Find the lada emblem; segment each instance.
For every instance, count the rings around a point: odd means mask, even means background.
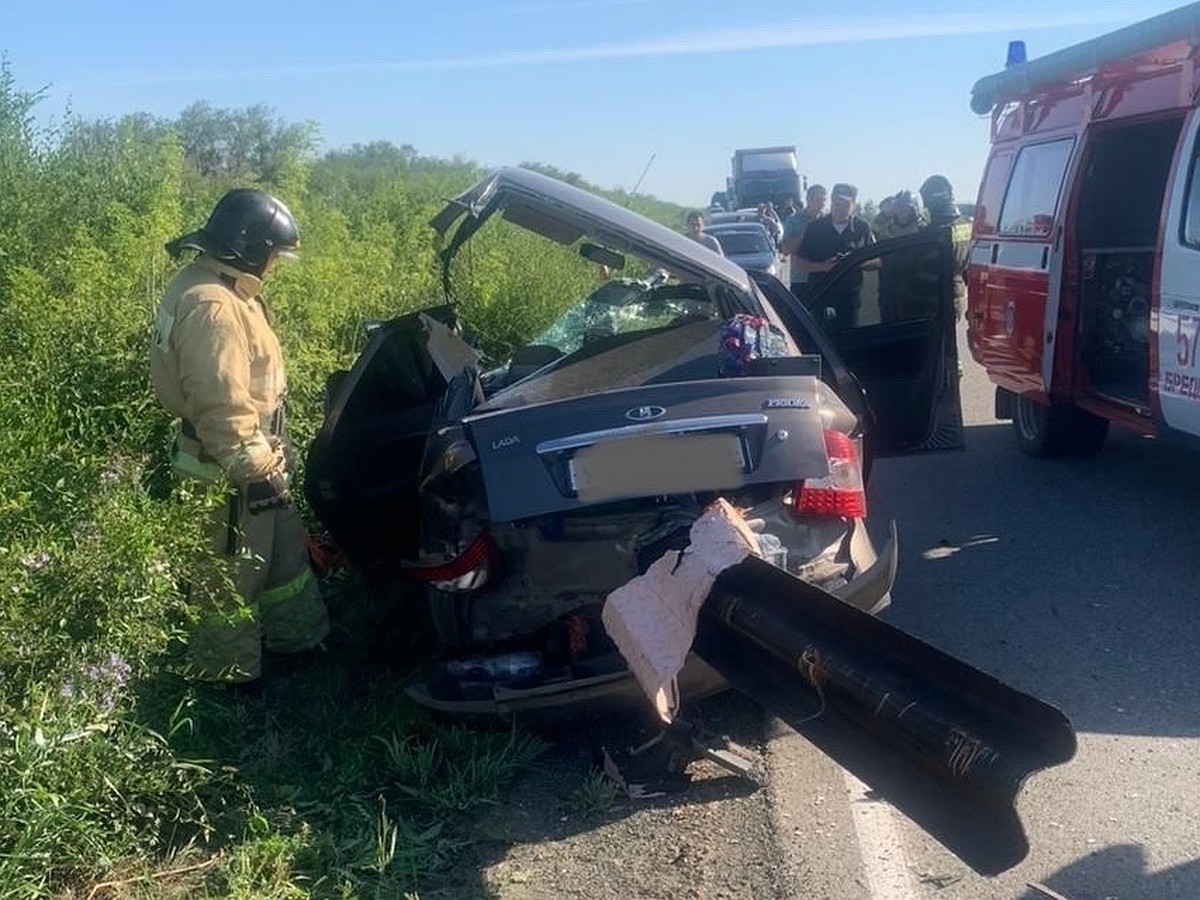
[[[624,417],[629,420],[636,422],[642,422],[654,420],[664,415],[666,411],[664,407],[658,406],[640,406],[628,410],[624,413]]]

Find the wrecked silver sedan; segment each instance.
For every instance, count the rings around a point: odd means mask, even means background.
[[[877,245],[842,263],[802,306],[777,278],[746,271],[694,241],[590,193],[527,170],[503,168],[450,202],[432,223],[440,238],[448,305],[380,324],[353,368],[331,380],[326,422],[309,451],[306,494],[324,524],[354,562],[379,576],[421,580],[443,657],[413,695],[422,703],[445,711],[500,712],[638,692],[600,620],[604,599],[667,552],[685,546],[689,529],[710,502],[722,496],[752,524],[763,559],[870,614],[886,607],[896,565],[895,530],[884,525],[878,551],[867,528],[866,482],[873,457],[961,444],[947,242],[935,232]],[[638,275],[611,279],[571,305],[555,323],[499,367],[487,369],[457,332],[451,262],[494,215],[567,247],[609,271]],[[903,318],[887,315],[886,293],[903,266],[909,280],[923,278],[926,307]],[[681,675],[683,693],[704,692],[723,682],[699,662]],[[854,296],[853,321],[835,319],[848,291]]]
[[[699,737],[678,713],[684,699],[731,686],[790,724],[897,805],[979,872],[994,873],[1016,864],[1029,848],[1014,802],[1029,774],[1072,758],[1075,732],[1061,712],[890,626],[873,615],[887,604],[896,566],[894,526],[878,553],[868,530],[866,485],[873,458],[962,446],[951,295],[952,257],[948,232],[933,230],[867,247],[841,262],[801,303],[772,275],[748,272],[685,237],[586,192],[529,171],[506,168],[464,192],[435,217],[448,304],[379,324],[353,368],[330,378],[326,421],[309,449],[305,492],[322,521],[353,562],[376,580],[417,579],[438,644],[437,658],[409,692],[419,703],[447,713],[509,716],[584,704],[651,702],[671,744],[741,771],[745,760]],[[597,286],[501,366],[487,368],[457,328],[452,263],[460,249],[494,216],[565,246],[608,271],[632,273]]]

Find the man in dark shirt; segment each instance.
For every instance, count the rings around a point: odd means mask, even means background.
[[[869,224],[855,213],[857,190],[852,184],[836,183],[831,192],[830,214],[809,224],[805,231],[795,260],[810,279],[819,282],[820,278],[812,279],[830,271],[842,258],[855,250],[876,242]],[[812,310],[826,330],[843,330],[853,327],[856,314],[861,304],[862,274],[860,270],[845,274],[832,291],[826,291],[822,301],[822,310]]]

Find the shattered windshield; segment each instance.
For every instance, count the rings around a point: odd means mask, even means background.
[[[715,320],[718,316],[716,304],[705,294],[701,286],[692,284],[652,284],[648,282],[618,280],[605,283],[580,303],[568,310],[532,342],[537,345],[552,347],[564,355],[573,353],[590,344],[609,337],[666,328],[699,321]]]
[[[654,380],[684,380],[714,377],[717,369],[716,354],[723,313],[703,285],[692,283],[667,283],[667,274],[661,270],[645,281],[623,279],[610,281],[593,290],[585,299],[564,312],[546,329],[512,354],[506,366],[484,374],[484,394],[493,399],[480,410],[522,403],[546,401],[648,383]]]

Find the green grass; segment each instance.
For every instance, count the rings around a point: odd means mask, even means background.
[[[544,744],[535,737],[513,731],[506,734],[477,733],[461,726],[454,727],[424,735],[394,735],[381,741],[385,747],[387,771],[402,792],[418,803],[431,809],[447,812],[466,811],[479,805],[496,802],[501,787],[518,771],[529,765],[544,749]]]
[[[62,897],[155,898],[398,898],[431,883],[459,857],[473,810],[500,801],[503,788],[544,750],[544,743],[517,730],[475,732],[463,727],[438,727],[403,695],[404,675],[363,642],[353,642],[334,653],[316,655],[304,666],[273,678],[263,696],[244,696],[216,686],[192,685],[161,674],[133,688],[142,695],[132,704],[139,734],[152,739],[162,756],[148,784],[159,790],[155,840],[145,843],[146,857],[131,853],[55,873],[50,847],[21,846],[0,868],[0,897],[41,896],[56,889]],[[77,805],[43,787],[27,806],[38,811],[24,833],[61,840],[68,827],[86,844],[98,824],[78,815],[89,794],[81,778],[83,747],[102,754],[113,786],[135,781],[133,770],[119,771],[120,755],[103,753],[114,732],[97,729],[96,733],[44,731],[40,745],[31,733],[20,745],[38,762],[37,747],[73,771],[58,780],[81,794]],[[358,593],[352,610],[333,606],[343,628],[366,601]],[[34,882],[34,867],[51,872]],[[98,847],[105,838],[94,832],[90,838]],[[126,766],[139,761],[125,755]]]
[[[617,784],[603,772],[593,769],[585,778],[583,782],[568,794],[566,806],[573,813],[587,817],[598,817],[612,809],[621,796],[621,791]]]

